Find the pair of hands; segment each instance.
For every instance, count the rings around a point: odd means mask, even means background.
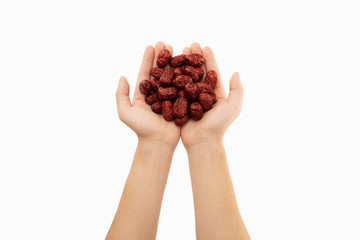
[[[134,91],[133,101],[131,102],[129,96],[129,84],[125,77],[121,76],[116,94],[118,114],[120,119],[136,133],[140,141],[146,141],[159,143],[169,145],[174,150],[181,136],[184,145],[187,150],[191,147],[211,141],[221,141],[224,134],[229,125],[234,121],[241,111],[243,92],[243,88],[240,81],[240,77],[238,73],[234,73],[230,80],[230,89],[228,97],[226,95],[219,70],[212,50],[208,47],[201,48],[198,43],[193,43],[190,48],[186,47],[183,51],[184,54],[197,53],[202,54],[205,59],[205,73],[210,70],[214,70],[217,74],[218,80],[216,87],[214,90],[217,96],[217,102],[212,109],[204,114],[203,118],[199,121],[195,121],[191,119],[181,128],[175,125],[174,122],[168,122],[160,115],[155,114],[145,102],[145,96],[140,93],[138,85],[143,79],[150,79],[150,72],[151,68],[156,66],[156,60],[159,52],[165,48],[173,55],[173,49],[170,45],[166,45],[162,42],[158,42],[155,46],[148,46],[145,51],[140,69]]]

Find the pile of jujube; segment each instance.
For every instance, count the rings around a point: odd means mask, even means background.
[[[172,57],[170,52],[164,48],[158,55],[156,62],[158,67],[152,68],[150,73],[153,79],[141,81],[139,85],[140,92],[145,95],[145,102],[151,106],[152,111],[158,114],[162,113],[165,120],[170,121],[174,120],[175,124],[179,126],[183,126],[188,121],[190,117],[195,120],[200,120],[205,112],[211,109],[216,102],[216,94],[213,92],[217,82],[217,75],[215,71],[211,70],[207,72],[203,79],[204,71],[202,67],[205,62],[204,57],[200,54],[194,53],[187,55],[183,54]]]

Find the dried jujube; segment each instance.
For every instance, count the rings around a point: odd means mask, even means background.
[[[203,109],[203,111],[207,111],[211,109],[213,104],[213,101],[211,96],[207,93],[200,93],[198,97],[198,101],[201,105]]]
[[[203,117],[204,112],[209,111],[218,100],[214,91],[217,81],[217,73],[213,70],[209,70],[203,78],[205,73],[204,68],[205,59],[201,54],[195,53],[186,55],[182,54],[172,57],[169,50],[163,49],[158,53],[156,61],[157,66],[150,69],[150,74],[154,79],[141,81],[139,85],[140,92],[145,95],[145,102],[150,105],[153,112],[158,114],[162,114],[166,121],[173,121],[178,126],[184,126],[190,118],[197,121]]]
[[[146,80],[142,80],[144,81],[141,81],[139,85],[139,89],[141,93],[146,95],[151,92],[152,88],[150,81]]]

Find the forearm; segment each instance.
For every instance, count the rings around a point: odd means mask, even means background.
[[[190,171],[193,191],[196,222],[196,229],[197,239],[249,239],[249,237],[240,215],[238,208],[232,183],[228,167],[224,148],[221,139],[216,140],[210,140],[205,143],[200,143],[187,149],[189,160]]]
[[[155,239],[162,199],[170,167],[174,149],[165,144],[139,140],[139,142],[128,178],[125,185],[118,209],[113,222],[108,233],[107,239]]]

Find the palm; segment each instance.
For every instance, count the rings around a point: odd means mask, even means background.
[[[242,88],[238,75],[233,75],[230,84],[230,93],[228,99],[226,96],[214,55],[211,49],[206,47],[202,50],[199,44],[195,43],[189,48],[185,48],[183,54],[197,53],[202,54],[205,59],[204,71],[213,70],[218,74],[218,82],[214,91],[217,96],[217,102],[211,110],[205,113],[203,118],[199,121],[189,120],[181,130],[173,122],[169,122],[164,119],[162,115],[153,113],[149,105],[144,102],[145,96],[140,93],[138,86],[141,81],[145,79],[150,79],[150,71],[152,67],[156,66],[156,59],[158,54],[162,49],[167,48],[172,54],[172,47],[161,42],[156,44],[155,49],[151,46],[146,49],[140,69],[134,93],[133,102],[130,102],[129,93],[129,85],[124,77],[121,77],[117,93],[117,99],[118,111],[120,119],[132,129],[134,130],[139,137],[149,138],[152,140],[174,145],[178,143],[181,134],[182,139],[185,146],[205,139],[211,134],[218,136],[222,136],[227,128],[240,112],[241,108]]]
[[[143,137],[152,136],[156,136],[159,140],[163,140],[170,143],[177,142],[180,136],[180,128],[176,126],[173,122],[169,122],[164,119],[161,114],[155,114],[147,104],[143,100],[139,100],[134,102],[128,113],[131,120],[129,126],[140,136],[145,136]]]
[[[132,103],[130,102],[129,93],[129,85],[124,77],[121,78],[117,92],[117,99],[118,111],[120,119],[133,130],[134,130],[139,137],[148,138],[152,140],[174,145],[178,143],[180,136],[180,128],[176,126],[173,122],[168,122],[159,114],[152,113],[151,107],[144,102],[145,96],[141,94],[138,87],[140,82],[146,79],[150,79],[150,71],[152,67],[156,66],[156,59],[159,52],[165,48],[172,52],[172,47],[161,42],[156,44],[155,48],[151,46],[147,47],[144,54],[143,59],[139,72],[137,81],[135,85],[134,94]]]
[[[181,130],[181,134],[183,142],[190,145],[194,144],[197,141],[205,134],[216,134],[214,135],[221,134],[222,128],[226,122],[228,117],[227,116],[228,111],[227,109],[226,100],[219,99],[212,109],[204,114],[203,118],[199,121],[190,120]]]
[[[227,99],[217,64],[213,53],[210,48],[206,47],[202,50],[199,44],[195,43],[189,48],[185,48],[183,51],[184,54],[197,53],[202,54],[205,59],[205,71],[214,70],[218,76],[218,82],[214,91],[217,96],[217,102],[210,111],[204,113],[203,118],[199,121],[189,120],[181,130],[181,137],[185,146],[190,146],[196,143],[204,140],[211,135],[216,136],[222,136],[225,132],[227,128],[240,112],[241,108],[242,90],[241,83],[238,89],[232,89]],[[233,75],[232,79],[238,77],[238,75]]]

